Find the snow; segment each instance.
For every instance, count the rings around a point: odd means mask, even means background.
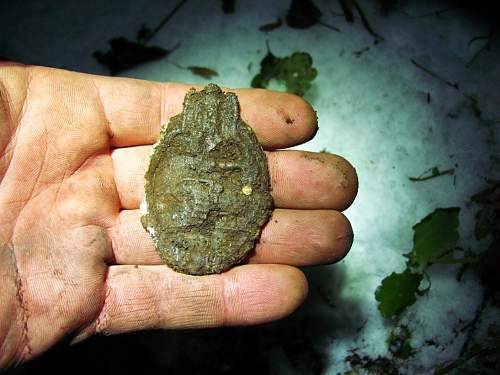
[[[150,43],[166,47],[182,43],[168,58],[140,66],[124,75],[143,79],[206,84],[205,80],[171,64],[208,66],[219,71],[214,83],[230,87],[248,87],[266,51],[266,39],[275,55],[284,56],[296,51],[308,51],[312,56],[319,75],[306,97],[318,113],[319,131],[315,138],[297,149],[319,151],[325,148],[348,159],[357,168],[360,184],[357,200],[345,213],[354,226],[355,238],[350,254],[339,264],[307,269],[311,293],[305,304],[286,324],[300,323],[303,317],[314,317],[330,327],[324,349],[328,357],[327,374],[343,373],[351,368],[344,358],[356,347],[359,355],[387,356],[386,342],[391,326],[378,312],[373,293],[381,280],[392,272],[403,271],[406,259],[402,255],[412,248],[412,226],[437,207],[461,206],[461,247],[473,246],[472,233],[474,207],[468,204],[471,195],[483,188],[485,177],[494,177],[489,153],[498,153],[498,134],[483,126],[470,110],[463,108],[468,92],[478,96],[485,119],[498,119],[498,88],[500,84],[500,70],[492,61],[500,61],[498,44],[480,56],[471,68],[464,67],[482,43],[466,46],[472,37],[489,33],[489,24],[477,16],[469,16],[459,9],[437,16],[409,17],[449,7],[445,1],[400,2],[402,10],[384,16],[368,1],[361,1],[372,26],[385,40],[375,45],[358,18],[354,24],[347,24],[343,18],[332,16],[330,10],[339,11],[338,2],[316,1],[324,14],[324,21],[341,28],[340,34],[318,25],[308,30],[293,30],[285,26],[267,34],[256,31],[258,26],[275,20],[286,12],[289,1],[259,2],[236,1],[236,14],[223,15],[219,2],[189,1]],[[97,8],[85,5],[90,2],[60,4],[50,18],[22,17],[23,8],[6,7],[0,14],[0,22],[14,38],[2,41],[4,54],[41,64],[100,74],[108,73],[91,56],[95,49],[106,50],[108,38],[121,35],[132,38],[143,22],[155,25],[166,12],[163,1],[147,2],[105,2]],[[430,269],[432,286],[429,294],[421,298],[402,318],[413,333],[412,346],[424,346],[401,367],[401,373],[428,373],[438,363],[456,358],[466,337],[459,329],[472,320],[484,293],[476,276],[467,270],[461,283],[456,278],[458,266],[435,266]],[[455,168],[455,176],[445,176],[416,184],[407,179],[437,165],[442,169]],[[461,85],[459,91],[430,76],[411,63],[410,58]],[[285,374],[294,370],[281,350],[273,350],[268,355]],[[42,16],[50,1],[36,0],[31,11]],[[142,344],[165,357],[165,350],[158,350],[158,335],[154,345],[145,340]],[[335,308],[329,307],[320,299],[318,289],[332,300]],[[371,48],[359,57],[352,53],[366,47]],[[162,341],[166,347],[173,345],[166,334]],[[84,20],[91,18],[98,27],[89,27]],[[78,20],[69,12],[78,7]],[[142,215],[148,210],[144,201],[140,208]],[[65,30],[65,35],[54,37],[58,30]],[[447,114],[458,111],[458,117],[450,118]],[[433,340],[437,345],[425,345],[426,340]]]

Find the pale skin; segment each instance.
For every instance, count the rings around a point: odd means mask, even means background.
[[[139,206],[144,194],[144,174],[152,144],[156,141],[162,124],[182,110],[182,100],[190,85],[104,77],[46,68],[0,62],[0,369],[19,364],[39,355],[64,338],[74,343],[96,334],[113,334],[146,329],[170,329],[259,324],[279,319],[291,313],[302,303],[307,293],[307,281],[297,266],[333,263],[345,256],[352,243],[352,228],[341,212],[351,204],[357,192],[357,178],[354,168],[344,159],[336,155],[277,150],[299,144],[311,138],[316,133],[316,117],[310,105],[300,98],[289,94],[257,89],[235,89],[241,104],[242,117],[254,130],[267,154],[276,208],[254,251],[245,263],[219,275],[191,276],[177,273],[162,264],[147,233],[140,224]]]

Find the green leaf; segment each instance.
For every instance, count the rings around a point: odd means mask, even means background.
[[[307,90],[311,87],[311,83],[317,75],[317,71],[312,65],[313,63],[312,58],[308,53],[302,52],[296,52],[287,57],[277,57],[269,51],[261,62],[261,71],[252,79],[251,86],[258,88],[266,88],[269,84],[270,80],[273,79],[285,83],[287,91],[298,95],[303,96]]]
[[[251,86],[257,88],[266,88],[272,78],[277,75],[277,67],[282,59],[277,57],[268,50],[268,52],[264,58],[262,59],[260,64],[261,68],[260,73],[256,74],[252,79]]]
[[[312,58],[308,53],[300,52],[295,52],[288,58],[282,59],[277,79],[285,81],[287,89],[287,91],[303,96],[308,89],[310,88],[312,80],[314,80],[317,74],[317,70],[312,67]]]
[[[454,249],[459,238],[458,228],[459,222],[459,216],[460,208],[455,207],[449,208],[439,208],[427,216],[414,226],[414,243],[413,248],[409,256],[412,262],[420,266],[425,268],[427,264],[432,262],[438,259]]]
[[[384,279],[381,284],[377,289],[375,293],[375,298],[379,303],[378,308],[382,315],[387,318],[394,316],[401,313],[409,306],[415,303],[416,299],[415,295],[423,278],[423,275],[419,273],[412,273],[408,267],[403,273],[393,273]]]
[[[196,66],[188,66],[187,69],[188,69],[194,74],[202,77],[206,79],[210,79],[214,76],[218,76],[218,72],[212,69],[204,67]]]

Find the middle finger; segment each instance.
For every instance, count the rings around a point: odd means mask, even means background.
[[[271,179],[272,193],[276,208],[301,209],[329,209],[341,211],[347,208],[354,200],[357,190],[357,178],[354,168],[342,157],[332,154],[301,151],[281,151],[266,151]],[[115,149],[112,154],[114,165],[115,181],[122,207],[126,209],[137,209],[144,196],[144,176],[150,157],[152,146],[138,146],[134,147]]]

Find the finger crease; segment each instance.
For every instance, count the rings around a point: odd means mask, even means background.
[[[228,321],[229,311],[228,313],[229,299],[229,293],[230,293],[227,279],[221,275],[220,279],[222,295],[221,301],[222,305],[221,312],[221,324],[222,326],[226,326],[229,322]]]
[[[18,262],[17,257],[15,251],[11,246],[6,246],[10,251],[12,257],[15,275],[16,293],[16,297],[19,305],[22,325],[21,348],[21,353],[20,357],[19,362],[24,362],[26,358],[32,354],[32,347],[30,342],[29,333],[29,327],[28,323],[30,314],[28,309],[26,303],[24,292],[24,284],[18,268]]]
[[[161,100],[160,105],[160,111],[159,116],[160,122],[160,126],[163,126],[164,122],[166,121],[165,116],[166,107],[165,109],[166,97],[167,96],[166,92],[169,86],[165,85],[160,85],[161,98],[159,99]]]
[[[116,227],[120,225],[120,219],[118,214],[118,223],[114,223],[116,224],[107,228],[106,228],[108,235],[109,240],[110,238],[111,244],[111,264],[116,264],[117,260],[116,255],[117,251],[116,236],[117,238]]]
[[[98,311],[97,318],[95,319],[93,331],[97,334],[106,334],[106,330],[107,330],[109,326],[108,320],[108,315],[109,305],[108,303],[112,290],[108,282],[109,278],[110,268],[108,267],[105,275],[103,291],[103,295],[101,299],[101,305]]]
[[[111,140],[113,139],[114,135],[112,129],[111,122],[105,108],[100,89],[93,79],[91,81],[95,89],[97,96],[97,101],[100,107],[100,111],[105,124],[105,127],[108,135],[108,139],[112,144]]]

